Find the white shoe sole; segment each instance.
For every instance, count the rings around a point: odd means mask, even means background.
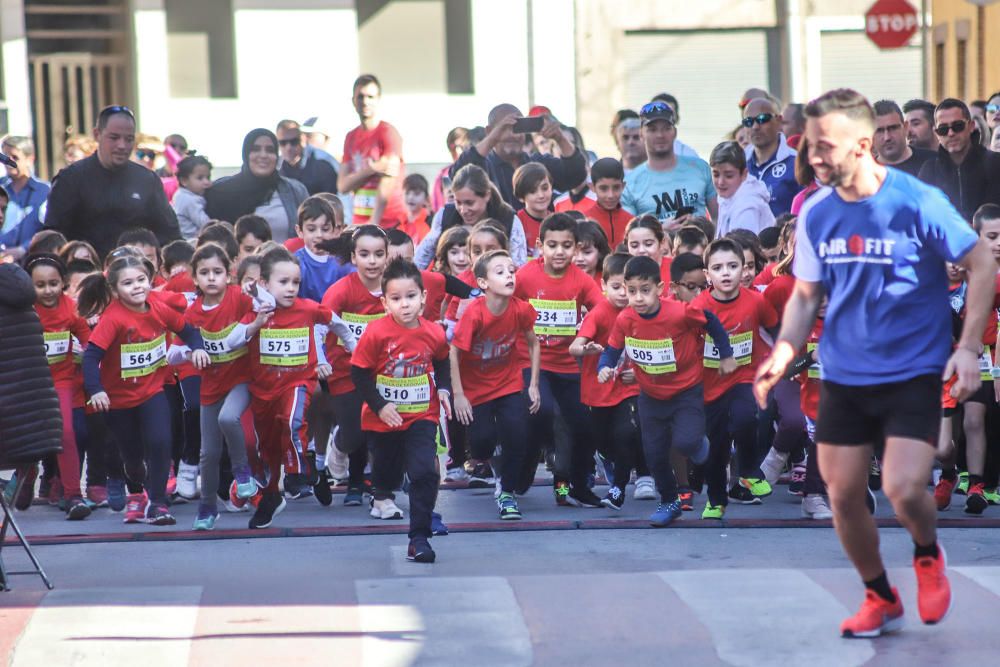
[[[848,634],[842,634],[842,638],[853,639],[859,639],[874,638],[886,634],[898,631],[902,629],[905,623],[903,615],[885,622],[881,627],[875,630]]]

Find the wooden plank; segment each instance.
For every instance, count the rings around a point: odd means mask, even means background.
[[[27,30],[26,35],[28,39],[64,39],[68,40],[75,39],[119,39],[124,37],[124,30],[68,29],[48,29],[46,30]]]
[[[34,72],[34,110],[37,145],[36,155],[40,158],[37,168],[43,178],[50,179],[55,173],[48,159],[50,143],[49,127],[45,120],[45,103],[47,98],[43,83],[43,71],[46,64],[44,60],[39,58],[35,58],[30,62]]]
[[[94,125],[94,103],[92,87],[92,72],[93,66],[89,63],[82,64],[82,73],[81,82],[82,116],[79,120],[79,124],[76,129],[78,133],[87,133]]]
[[[122,8],[118,6],[94,5],[29,5],[24,8],[25,14],[34,15],[117,15],[122,12]]]

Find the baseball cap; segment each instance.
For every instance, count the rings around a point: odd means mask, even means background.
[[[655,120],[664,120],[672,124],[676,124],[676,116],[673,110],[668,104],[662,101],[653,101],[643,106],[640,111],[641,124],[644,126]]]
[[[552,112],[547,106],[539,105],[535,105],[530,108],[528,112],[528,117],[545,116],[553,116]]]

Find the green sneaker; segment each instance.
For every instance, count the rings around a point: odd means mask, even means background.
[[[954,492],[961,495],[967,495],[969,484],[969,477],[968,472],[963,471],[958,474],[959,482]]]
[[[568,483],[564,482],[557,482],[554,487],[554,492],[556,504],[560,506],[569,506],[571,505],[568,499],[570,489]]]
[[[986,499],[990,505],[996,505],[1000,504],[1000,492],[997,487],[985,489],[984,488],[983,495]]]
[[[765,479],[759,478],[739,478],[740,485],[749,490],[755,498],[762,498],[771,495],[773,491],[771,486]]]
[[[497,500],[499,511],[499,515],[502,520],[520,520],[522,516],[515,499],[512,493],[502,492]]]
[[[714,505],[710,502],[707,502],[701,516],[702,519],[722,520],[724,518],[725,510],[725,505]]]

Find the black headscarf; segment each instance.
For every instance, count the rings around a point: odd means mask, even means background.
[[[249,132],[244,139],[242,150],[243,163],[240,173],[233,176],[221,179],[206,191],[206,212],[211,218],[233,222],[243,215],[253,213],[259,206],[268,202],[277,188],[280,181],[280,175],[276,167],[273,173],[264,177],[255,176],[249,169],[249,156],[255,142],[259,137],[267,136],[273,144],[276,154],[278,150],[278,140],[274,133],[264,128],[258,128]]]

